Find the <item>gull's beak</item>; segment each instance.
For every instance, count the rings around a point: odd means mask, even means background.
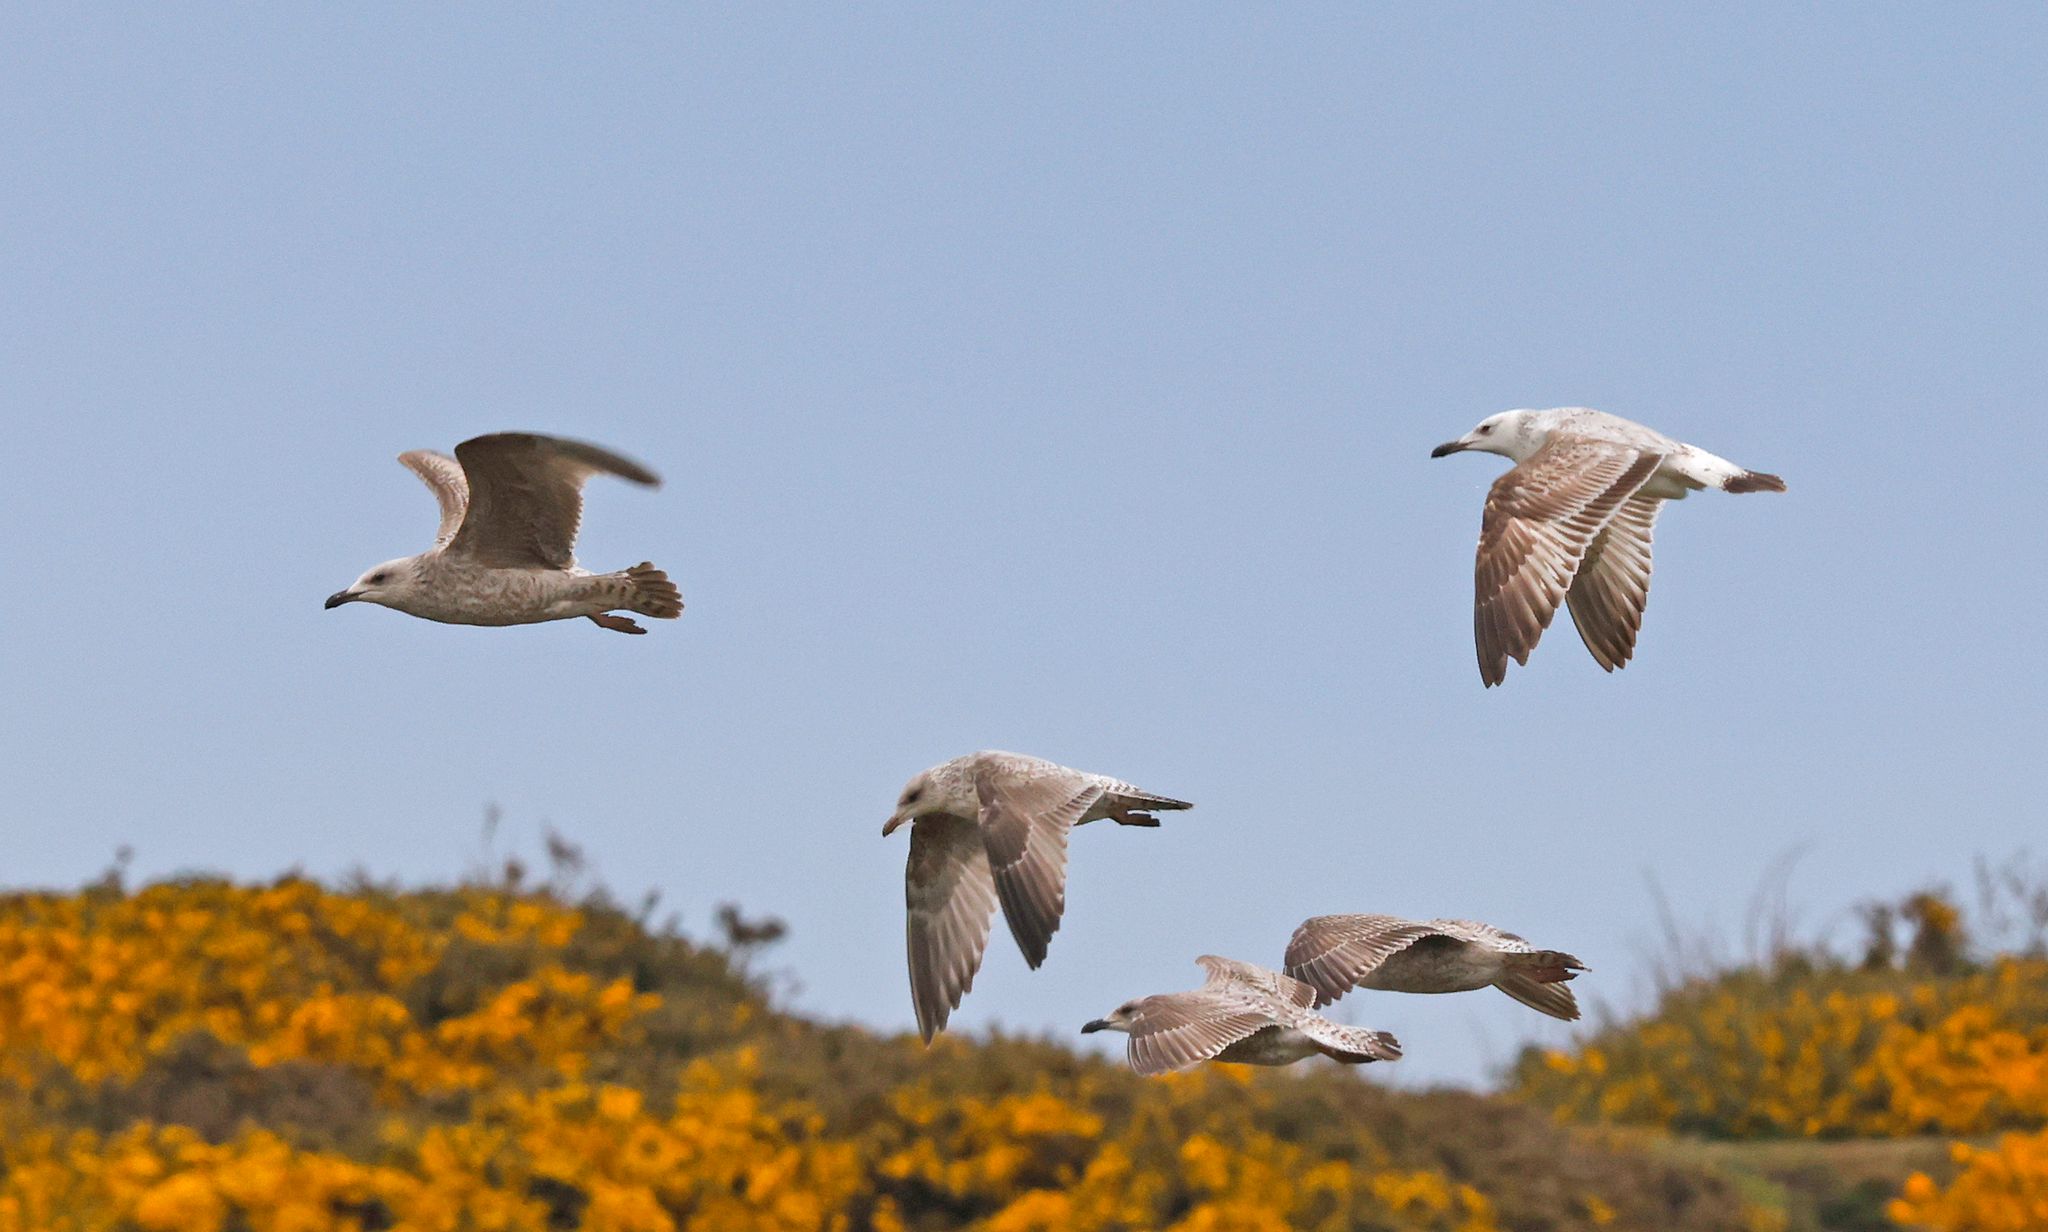
[[[1454,441],[1447,442],[1436,447],[1430,453],[1430,458],[1439,458],[1468,449],[1469,445],[1466,439],[1462,438]]]
[[[323,608],[329,610],[350,602],[357,600],[358,596],[351,591],[345,590],[331,595],[325,600]]]
[[[1081,1027],[1081,1033],[1086,1034],[1095,1033],[1108,1028],[1111,1024],[1107,1020],[1101,1019],[1096,1019],[1088,1022]]]
[[[882,829],[882,834],[885,838],[890,835],[908,819],[900,811],[893,814],[886,820]]]

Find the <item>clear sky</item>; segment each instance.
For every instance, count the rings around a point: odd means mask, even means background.
[[[701,932],[719,900],[787,917],[799,1009],[895,1029],[910,1024],[900,903],[906,834],[878,830],[910,773],[980,746],[1032,752],[1198,802],[1155,832],[1092,826],[1076,835],[1066,924],[1033,974],[1002,932],[955,1025],[1071,1032],[1128,996],[1190,986],[1202,951],[1273,962],[1300,917],[1335,910],[1476,916],[1585,957],[1583,996],[1634,1005],[1656,937],[1649,873],[1683,921],[1735,930],[1765,868],[1804,843],[1789,894],[1817,922],[2040,840],[2044,582],[2038,420],[2048,339],[2048,11],[2038,6],[1621,6],[751,6],[17,6],[0,25],[0,389],[6,421],[0,695],[9,884],[75,885],[132,844],[138,872],[458,874],[475,859],[487,803],[517,844],[559,827],[627,897],[654,886]],[[1560,617],[1528,668],[1483,691],[1470,646],[1471,549],[1496,458],[1426,454],[1497,409],[1592,404],[1788,478],[1789,495],[1689,498],[1659,526],[1657,579],[1636,664],[1603,675]],[[578,623],[475,630],[320,602],[369,565],[430,543],[435,505],[392,455],[509,427],[585,436],[645,459],[669,479],[658,494],[601,479],[590,487],[582,559],[597,569],[652,559],[677,577],[690,609],[637,639]],[[1342,1008],[1407,1040],[1406,1081],[1477,1079],[1550,1024],[1503,998],[1356,996]]]

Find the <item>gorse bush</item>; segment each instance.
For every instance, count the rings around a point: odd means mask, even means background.
[[[1837,956],[1820,947],[1787,947],[1769,962],[1702,975],[1666,989],[1650,1014],[1593,1031],[1570,1050],[1527,1051],[1512,1076],[1517,1095],[1563,1119],[1639,1125],[1718,1138],[1896,1138],[1929,1134],[1976,1137],[2012,1130],[1990,1147],[1961,1143],[1954,1148],[1955,1175],[1945,1186],[1928,1173],[1914,1173],[1884,1212],[1897,1224],[1956,1232],[2035,1232],[2048,1227],[2048,958],[2041,954],[2042,895],[2016,883],[2011,896],[2025,906],[2032,935],[2023,952],[1974,957],[1965,916],[1944,894],[1926,893],[1864,911],[1870,933],[1859,957]],[[1895,935],[1902,923],[1911,933],[1905,945]]]
[[[2005,954],[1971,962],[1961,913],[1941,895],[1923,893],[1866,914],[1874,928],[1859,962],[1816,948],[1786,950],[1765,966],[1738,967],[1688,980],[1666,989],[1650,1014],[1593,1032],[1571,1050],[1529,1051],[1518,1062],[1513,1081],[1520,1096],[1569,1118],[1644,1125],[1727,1138],[1774,1136],[1885,1137],[1932,1133],[1967,1135],[2038,1126],[2048,1119],[2048,957]],[[1890,941],[1895,917],[1912,923],[1912,940],[1903,950]]]
[[[105,1229],[192,1232],[655,1230],[1151,1230],[1380,1229],[1386,1232],[1492,1232],[1496,1229],[1741,1228],[1752,1218],[1726,1185],[1499,1102],[1460,1094],[1399,1095],[1325,1066],[1272,1074],[1223,1068],[1147,1083],[1117,1065],[1036,1040],[943,1038],[934,1048],[781,1014],[728,955],[658,929],[604,901],[506,881],[445,890],[333,889],[291,877],[265,886],[189,880],[127,892],[115,880],[78,892],[0,898],[0,1232]],[[781,934],[732,912],[727,943],[746,955]]]

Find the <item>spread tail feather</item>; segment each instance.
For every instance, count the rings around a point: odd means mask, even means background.
[[[1783,492],[1787,490],[1785,482],[1776,475],[1745,470],[1726,479],[1722,485],[1724,491],[1731,493],[1744,493],[1762,491]]]
[[[1512,998],[1547,1015],[1566,1021],[1575,1021],[1581,1016],[1574,993],[1566,984],[1587,968],[1579,959],[1565,952],[1542,950],[1505,955],[1510,970],[1496,981],[1496,987]]]
[[[672,619],[679,617],[684,607],[677,588],[663,571],[654,567],[650,562],[644,562],[624,571],[623,575],[628,582],[629,594],[624,606],[639,614],[655,618]]]

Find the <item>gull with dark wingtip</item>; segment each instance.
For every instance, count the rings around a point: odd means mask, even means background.
[[[490,626],[516,625],[584,617],[606,629],[642,635],[646,629],[617,610],[665,620],[678,617],[684,605],[668,576],[648,562],[617,572],[594,574],[577,566],[573,550],[581,516],[583,483],[591,474],[611,474],[650,488],[661,480],[643,465],[592,444],[533,433],[507,432],[476,437],[457,445],[454,458],[421,449],[398,456],[434,493],[442,514],[435,544],[429,551],[377,565],[324,602],[327,609],[362,601],[438,622]]]
[[[1299,926],[1286,949],[1285,968],[1289,975],[1314,987],[1319,1005],[1335,1001],[1353,987],[1414,993],[1451,993],[1494,986],[1515,1000],[1553,1017],[1569,1021],[1581,1016],[1568,982],[1588,968],[1570,953],[1535,948],[1519,936],[1480,922],[1444,919],[1417,921],[1376,914],[1314,916]]]
[[[1137,1073],[1149,1076],[1187,1069],[1208,1061],[1282,1067],[1319,1054],[1349,1065],[1398,1059],[1403,1053],[1392,1034],[1339,1024],[1313,1012],[1318,995],[1311,985],[1252,964],[1208,955],[1196,959],[1208,974],[1204,987],[1192,991],[1154,995],[1126,1002],[1108,1015],[1083,1025],[1083,1034],[1112,1029],[1128,1034],[1128,1062]]]
[[[1191,809],[1190,803],[1151,793],[1116,779],[1013,753],[983,751],[956,758],[918,774],[907,784],[881,832],[886,836],[905,823],[913,824],[906,874],[907,942],[910,979],[919,1031],[928,1044],[970,988],[982,961],[995,909],[1000,904],[1013,936],[1031,968],[1040,966],[1064,912],[1068,833],[1074,827],[1105,818],[1128,826],[1157,827],[1154,811]]]
[[[1500,454],[1518,464],[1494,482],[1485,503],[1475,571],[1475,641],[1482,680],[1488,688],[1504,682],[1509,658],[1524,666],[1561,601],[1567,605],[1584,644],[1605,670],[1624,667],[1632,657],[1650,585],[1652,529],[1662,503],[1710,487],[1733,493],[1786,490],[1779,477],[1751,470],[1620,417],[1584,408],[1508,411],[1489,417],[1464,436],[1434,448],[1432,459],[1467,450]]]

